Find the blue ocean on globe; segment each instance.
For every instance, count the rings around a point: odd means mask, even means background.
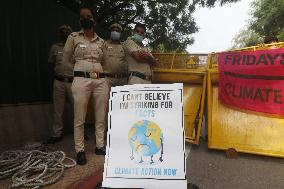
[[[153,162],[152,157],[156,154],[161,150],[161,154],[160,161],[162,161],[163,147],[163,134],[159,126],[155,123],[151,121],[147,120],[143,120],[134,124],[129,131],[128,135],[128,139],[132,152],[131,159],[134,159],[133,153],[137,154],[141,158],[140,162],[143,162],[142,156],[151,156],[151,162]]]

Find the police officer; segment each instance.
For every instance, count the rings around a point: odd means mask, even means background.
[[[119,24],[115,23],[116,24],[112,24],[109,28],[111,32],[110,36],[110,40],[106,41],[103,48],[104,60],[103,67],[107,82],[108,82],[110,88],[111,87],[125,85],[127,84],[128,74],[127,68],[127,64],[124,50],[122,45],[120,41],[121,36],[122,28]]]
[[[53,130],[53,135],[46,143],[51,144],[58,142],[62,140],[63,126],[63,119],[64,105],[67,98],[73,104],[73,99],[71,91],[71,84],[73,80],[73,64],[68,61],[66,65],[62,63],[63,49],[65,43],[69,35],[72,31],[71,27],[66,25],[62,25],[58,29],[61,41],[60,43],[53,44],[51,48],[49,53],[48,62],[52,65],[54,69],[55,75],[53,86],[54,117]]]
[[[84,150],[84,125],[88,102],[91,95],[93,97],[95,118],[96,138],[96,146],[95,153],[98,155],[105,155],[104,137],[105,125],[105,118],[107,113],[108,99],[108,91],[109,91],[107,82],[104,77],[103,73],[103,69],[101,64],[103,59],[103,52],[102,50],[104,42],[95,32],[94,27],[96,23],[91,9],[87,7],[82,7],[80,10],[80,19],[81,31],[71,33],[66,42],[63,52],[63,62],[68,62],[73,56],[75,61],[74,70],[74,79],[71,87],[74,100],[74,134],[75,148],[77,155],[77,162],[80,166],[87,163]]]
[[[156,60],[155,59],[149,51],[143,44],[142,41],[144,40],[146,29],[145,25],[141,24],[142,23],[137,23],[135,26],[134,30],[135,34],[133,36],[128,38],[124,43],[124,49],[126,53],[126,59],[128,63],[128,65],[129,79],[128,84],[149,84],[151,83],[152,75],[152,66],[156,64]]]

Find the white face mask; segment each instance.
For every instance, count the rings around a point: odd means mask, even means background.
[[[121,35],[122,34],[116,31],[112,31],[111,34],[110,38],[112,39],[110,40],[116,41],[120,40]]]

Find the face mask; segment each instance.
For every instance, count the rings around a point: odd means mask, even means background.
[[[94,21],[90,20],[92,19],[87,19],[85,18],[81,20],[80,21],[81,27],[84,29],[90,29],[94,27]]]
[[[142,43],[142,42],[144,39],[144,37],[138,34],[134,34],[133,39],[134,41],[138,43]]]
[[[121,35],[122,34],[116,31],[112,31],[111,34],[110,38],[112,39],[110,40],[117,41],[120,39]]]

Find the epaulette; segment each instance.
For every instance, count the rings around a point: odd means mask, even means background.
[[[103,42],[104,44],[105,40],[100,37],[98,37],[99,41]]]
[[[53,45],[58,46],[64,46],[64,44],[62,43],[56,43]]]
[[[74,37],[78,36],[78,32],[73,32],[70,34],[73,38]]]

